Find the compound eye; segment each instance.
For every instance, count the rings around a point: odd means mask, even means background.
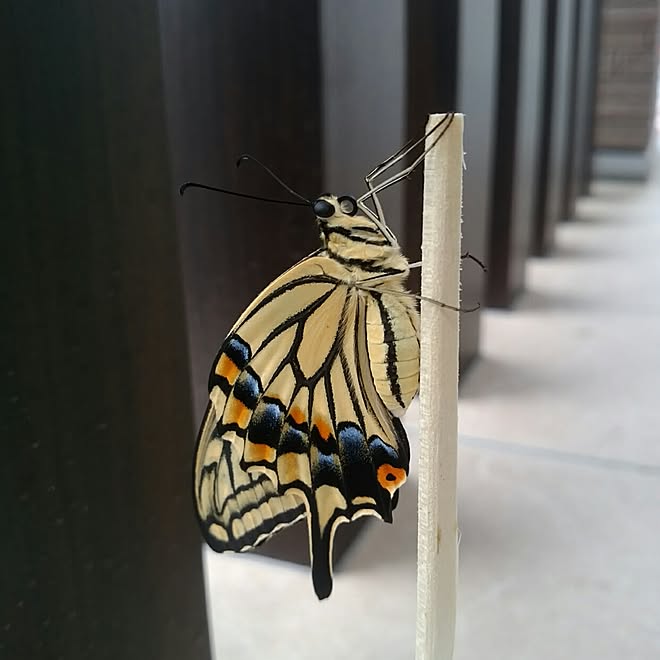
[[[316,199],[312,206],[314,212],[317,217],[324,218],[329,218],[333,216],[335,212],[335,208],[331,203],[326,200],[322,199]]]
[[[345,215],[352,216],[356,215],[357,209],[357,203],[355,199],[349,196],[343,196],[338,199],[338,202],[341,210]]]

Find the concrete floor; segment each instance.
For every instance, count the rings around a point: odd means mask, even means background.
[[[483,357],[461,384],[459,474],[460,576],[455,660],[555,660],[559,658],[649,660],[660,658],[660,180],[647,184],[597,184],[592,197],[579,202],[578,221],[560,226],[554,257],[529,261],[528,290],[513,313],[487,310],[484,321]],[[268,659],[413,659],[415,627],[416,481],[414,472],[403,492],[393,527],[373,521],[337,569],[332,598],[319,604],[314,595],[308,569],[255,556],[226,556],[205,552],[211,628],[217,660]],[[405,421],[416,449],[417,410],[414,405]]]

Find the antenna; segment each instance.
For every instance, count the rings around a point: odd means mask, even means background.
[[[187,182],[180,186],[179,192],[182,197],[188,188],[198,188],[222,193],[239,197],[272,203],[300,206],[310,206],[310,203],[297,202],[278,199],[270,198],[234,191],[227,189],[211,186],[195,182]]]
[[[291,194],[311,206],[311,201],[298,193],[285,183],[268,167],[256,158],[249,154],[243,154],[237,159],[236,166],[239,167],[243,161],[250,160],[254,162],[267,172],[277,183]]]

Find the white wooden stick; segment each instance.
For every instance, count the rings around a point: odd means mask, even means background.
[[[458,536],[456,501],[459,313],[422,301],[421,330],[419,499],[418,504],[418,548],[416,660],[451,660],[453,655],[456,609]],[[455,114],[450,127],[425,158],[422,255],[422,295],[458,307],[459,301],[463,143],[463,115]],[[445,116],[436,114],[428,118],[427,131]],[[436,136],[432,136],[427,141],[428,148]]]

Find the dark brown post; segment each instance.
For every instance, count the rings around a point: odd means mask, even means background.
[[[584,105],[583,112],[582,142],[576,141],[576,147],[580,161],[577,166],[577,174],[579,186],[578,195],[589,195],[592,176],[592,163],[594,143],[594,130],[598,68],[602,6],[602,0],[582,0],[580,23],[580,62],[578,72],[578,94],[582,96]]]
[[[0,480],[0,508],[4,514],[0,585],[0,656],[7,658],[209,659],[209,650],[199,538],[191,512],[190,489],[192,418],[184,308],[161,79],[158,13],[155,3],[37,3],[3,2],[0,19],[3,32],[0,174],[3,207],[2,340],[2,422],[3,456]]]
[[[501,2],[501,31],[499,69],[497,135],[488,262],[488,305],[507,308],[524,288],[526,259],[529,253],[529,242],[534,220],[534,205],[538,183],[538,173],[541,156],[541,132],[543,105],[543,76],[546,53],[545,43],[546,29],[546,0],[515,0]]]
[[[565,218],[564,214],[568,211],[565,197],[567,184],[566,171],[572,167],[569,149],[569,141],[572,135],[573,85],[575,37],[576,3],[572,0],[557,0],[557,2],[548,2],[544,104],[544,113],[541,148],[542,157],[539,172],[536,208],[536,219],[531,244],[531,253],[540,256],[550,253],[554,245],[554,236],[556,223]]]
[[[519,100],[521,69],[525,65],[521,60],[521,40],[522,0],[511,0],[500,4],[500,29],[496,121],[495,155],[489,237],[487,291],[487,301],[490,306],[506,307],[511,304],[515,288],[510,280],[513,261],[517,258],[525,259],[528,251],[519,256],[512,253],[515,228],[513,210],[514,194],[518,183],[516,161],[517,135],[519,120]]]

